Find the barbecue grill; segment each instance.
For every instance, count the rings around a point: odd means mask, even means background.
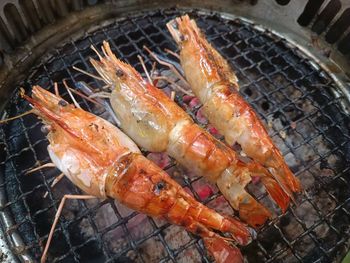
[[[257,185],[248,186],[255,197],[275,211],[273,219],[258,231],[257,239],[241,250],[248,262],[340,262],[349,248],[350,228],[350,173],[349,61],[350,49],[350,4],[340,0],[265,0],[175,1],[171,3],[146,1],[127,1],[69,0],[59,1],[21,0],[6,0],[0,2],[0,109],[3,118],[18,115],[30,109],[29,105],[18,97],[18,87],[24,87],[28,94],[35,83],[53,91],[53,83],[58,82],[62,96],[70,100],[61,82],[64,78],[72,88],[80,80],[96,88],[102,85],[96,80],[72,69],[72,65],[94,73],[87,58],[96,56],[89,46],[100,47],[103,40],[108,40],[117,56],[143,72],[137,55],[142,55],[149,70],[153,62],[143,48],[144,44],[157,53],[173,59],[164,49],[176,50],[176,46],[165,26],[170,19],[185,13],[195,19],[210,41],[230,63],[237,74],[242,94],[257,112],[268,128],[273,139],[283,153],[288,164],[302,183],[304,192],[284,215],[280,214]],[[212,262],[201,240],[181,228],[127,209],[118,203],[108,200],[67,201],[54,235],[47,259],[51,262]],[[29,170],[50,161],[45,147],[49,144],[41,130],[42,123],[34,116],[28,115],[0,126],[0,219],[6,244],[2,245],[2,260],[30,262],[39,260],[59,203],[64,194],[82,194],[65,178],[53,188],[49,186],[59,173],[58,169],[43,169],[30,175],[24,174]],[[213,185],[209,187],[202,177],[197,177],[170,161],[165,170],[200,201],[220,212],[232,214],[233,210]],[[187,106],[179,92],[174,99],[189,112],[201,126],[208,128],[207,124],[198,118],[199,105],[192,108]],[[104,111],[83,98],[75,97],[84,109],[108,117]],[[168,70],[158,66],[159,72]]]

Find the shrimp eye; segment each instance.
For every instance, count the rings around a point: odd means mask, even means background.
[[[65,100],[61,100],[58,102],[58,106],[59,105],[63,107],[67,106],[68,104]]]
[[[158,181],[160,182],[157,182],[154,188],[154,190],[155,194],[159,194],[161,190],[165,189],[166,185],[167,184],[163,181]]]
[[[116,74],[118,77],[123,77],[124,75],[124,74],[123,70],[119,69],[117,69]]]

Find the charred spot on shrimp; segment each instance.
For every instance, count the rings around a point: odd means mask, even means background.
[[[94,129],[98,132],[99,130],[99,126],[97,124],[93,123],[92,123],[88,126]]]
[[[161,191],[165,189],[166,187],[166,182],[165,182],[161,180],[162,181],[157,182],[155,185],[154,190],[153,190],[156,195],[159,195]]]
[[[143,169],[142,168],[139,170],[139,174],[142,175],[147,175],[147,172]]]
[[[186,40],[185,36],[184,35],[180,35],[179,39],[180,37],[180,41],[182,41],[182,42]]]

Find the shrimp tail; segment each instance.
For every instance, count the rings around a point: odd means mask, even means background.
[[[255,228],[259,227],[265,223],[267,219],[271,218],[271,213],[262,205],[258,202],[250,195],[247,192],[243,197],[242,195],[242,200],[239,205],[239,216],[242,220],[246,222],[251,226],[255,227]]]
[[[256,236],[256,232],[251,228],[247,227],[247,225],[239,221],[234,218],[227,216],[219,216],[205,206],[197,207],[196,206],[196,210],[189,209],[187,213],[193,218],[197,218],[205,227],[218,230],[218,231],[230,233],[232,237],[238,244],[242,245],[246,245],[250,243]],[[192,200],[192,206],[195,207],[196,201],[189,195],[185,192],[181,190],[182,193],[178,193],[189,201]],[[174,208],[176,209],[176,205]],[[197,211],[201,211],[198,213]]]
[[[203,225],[199,223],[195,222],[190,224],[185,228],[189,231],[202,237],[204,242],[205,247],[206,247],[217,263],[243,263],[243,257],[239,249],[233,244],[228,242],[224,238],[217,234],[211,231]]]
[[[229,244],[228,242],[221,238],[215,235],[214,237],[209,237],[203,238],[205,246],[212,255],[217,263],[242,263],[244,262],[243,257],[240,251],[237,247],[232,244]]]
[[[291,188],[293,192],[301,192],[301,190],[302,190],[300,181],[296,178],[287,165],[284,162],[283,166],[283,170],[286,175],[286,176],[291,184]]]
[[[254,162],[252,162],[248,164],[245,164],[248,168],[252,175],[255,175],[261,177],[261,181],[263,184],[266,190],[271,197],[281,209],[283,213],[286,211],[290,202],[290,198],[292,197],[292,192],[291,194],[289,190],[284,190],[283,187],[273,176],[267,169],[258,163]]]
[[[239,214],[239,217],[249,225],[256,228],[260,226],[265,223],[267,219],[271,218],[271,213],[261,204],[256,200],[245,190],[245,186],[248,184],[251,179],[247,168],[236,166],[237,167],[232,167],[223,172],[221,176],[217,180],[217,185],[220,190],[224,195],[230,203],[234,209],[238,210]],[[240,181],[236,181],[238,177]],[[240,174],[240,177],[235,175]]]
[[[271,177],[262,177],[261,181],[265,187],[268,193],[281,209],[283,213],[285,212],[288,207],[290,202],[290,198],[288,194],[287,195],[283,189],[282,189],[277,181]]]
[[[274,146],[272,142],[271,143],[271,153],[270,157],[267,161],[266,164],[270,169],[271,173],[278,181],[285,191],[288,192],[291,197],[293,196],[293,193],[300,192],[301,190],[301,186],[300,182],[293,174],[285,162],[281,154],[278,149]]]

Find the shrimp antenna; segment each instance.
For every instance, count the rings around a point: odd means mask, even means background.
[[[167,67],[182,81],[185,85],[187,89],[190,89],[190,86],[178,69],[175,65],[174,67],[174,62],[169,62],[169,60],[164,58],[160,58],[160,56],[156,54],[147,47],[145,46],[142,47],[150,54],[150,56],[154,59],[160,64]]]
[[[3,124],[25,116],[36,112],[34,111],[36,110],[32,109],[30,110],[29,110],[23,113],[13,117],[8,118],[1,120],[0,119],[0,124]],[[25,92],[23,88],[20,88],[20,92],[19,93],[22,98],[25,93]]]
[[[107,54],[107,53],[103,45],[102,44],[101,49],[105,57],[108,59],[109,57]],[[100,58],[100,60],[101,60],[101,59]]]
[[[19,118],[23,117],[30,114],[34,113],[34,109],[30,109],[32,110],[29,110],[23,113],[16,116],[1,120],[0,119],[0,124],[2,124],[6,123],[10,121],[12,121]]]
[[[174,67],[182,77],[184,77],[184,73],[179,63],[166,57],[159,54],[155,52],[150,50],[147,46],[144,45],[143,48],[149,53],[152,58],[158,62],[158,63],[163,65],[169,67],[169,68]],[[178,55],[168,49],[164,50],[169,53],[170,52],[171,52],[176,55]]]
[[[150,74],[150,76],[152,79],[155,73],[156,67],[156,62],[153,62],[152,64],[152,68]]]
[[[186,95],[193,96],[191,97],[195,96],[191,91],[187,90],[186,90],[179,85],[174,81],[167,77],[163,76],[157,76],[159,77],[154,77],[154,79],[159,80],[164,80],[168,82],[169,84],[170,82],[171,87],[186,94]]]
[[[60,97],[59,93],[58,86],[57,82],[54,82],[54,87],[55,95],[58,97]]]
[[[53,163],[47,163],[45,164],[44,164],[35,168],[32,169],[25,172],[26,175],[28,175],[44,168],[54,168],[57,166]]]
[[[153,82],[148,72],[143,59],[140,55],[137,55],[138,58],[141,64],[146,75],[149,82],[149,83],[153,85]]]
[[[71,91],[70,90],[69,86],[67,85],[66,80],[63,80],[63,83],[72,100],[74,104],[77,108],[81,109],[80,105],[78,103],[75,99]]]
[[[175,100],[176,92],[175,91],[171,91],[170,99],[173,101]]]
[[[180,60],[180,56],[176,53],[172,51],[169,49],[165,48],[164,51],[170,54]]]
[[[101,106],[104,106],[101,103],[93,99],[78,91],[74,89],[69,87],[70,91],[83,98],[93,103],[94,104]]]
[[[46,262],[47,254],[54,232],[56,226],[58,222],[58,220],[60,216],[65,203],[67,199],[84,200],[90,199],[94,199],[96,198],[95,196],[85,195],[64,195],[60,202],[59,206],[55,215],[54,221],[51,227],[49,235],[40,261],[42,263]]]
[[[89,47],[96,53],[100,60],[104,59],[103,58],[98,50],[92,45]],[[104,53],[105,55],[105,52]]]
[[[93,99],[95,100],[106,109],[106,110],[111,116],[117,125],[118,126],[120,127],[121,123],[117,117],[111,106],[107,101],[97,97]],[[86,96],[92,96],[94,93],[93,89],[87,84],[84,82],[80,81],[76,83],[76,88],[83,92]],[[92,98],[90,97],[89,97],[90,99]]]
[[[66,174],[62,173],[58,175],[52,182],[50,186],[51,189],[59,182],[62,180],[65,175]],[[48,194],[48,192],[47,190],[43,196],[43,198],[46,198]]]
[[[94,74],[84,70],[77,67],[73,66],[73,69],[82,73],[91,77],[95,79],[100,80],[104,82],[104,79]]]

